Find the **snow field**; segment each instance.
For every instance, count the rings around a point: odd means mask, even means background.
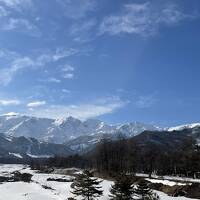
[[[19,182],[13,182],[0,184],[0,200],[39,200],[37,199],[44,200],[68,200],[66,199],[74,196],[71,193],[71,182],[65,182],[47,181],[47,178],[60,178],[71,179],[72,177],[64,175],[54,174],[45,174],[37,173],[26,166],[22,165],[0,165],[0,175],[7,176],[11,173],[15,171],[19,171],[23,173],[29,173],[34,174],[32,178],[33,182],[29,183]],[[104,191],[103,196],[97,200],[109,200],[109,191],[111,186],[114,182],[103,180],[101,184],[103,191]],[[192,200],[184,197],[171,197],[159,191],[154,191],[159,195],[162,200]],[[165,184],[172,185],[176,184],[176,182],[163,180],[161,183]],[[160,180],[148,179],[149,180],[155,182],[155,181],[160,182]],[[45,189],[44,186],[48,187],[48,189]],[[77,200],[81,200],[81,198],[77,198]]]

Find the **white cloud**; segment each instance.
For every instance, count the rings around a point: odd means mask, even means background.
[[[83,104],[71,105],[52,105],[47,108],[43,109],[39,109],[35,110],[29,112],[31,112],[30,114],[41,117],[60,118],[65,118],[63,117],[71,116],[84,120],[90,118],[97,117],[103,115],[112,113],[117,110],[123,107],[128,103],[117,98],[106,98],[98,101],[96,101],[92,103]]]
[[[17,105],[21,104],[22,103],[18,100],[9,100],[11,99],[7,100],[0,99],[0,105],[3,106]]]
[[[8,7],[11,8],[16,9],[20,9],[22,7],[28,6],[32,5],[32,1],[30,0],[0,0],[0,3],[2,3]]]
[[[75,69],[74,68],[74,67],[68,64],[67,64],[63,67],[62,67],[61,71],[62,73],[62,77],[65,79],[73,79],[74,77],[74,73],[73,73]]]
[[[152,3],[148,2],[144,3],[138,3],[126,4],[123,8],[122,12],[118,13],[119,14],[109,16],[104,19],[100,26],[100,34],[107,33],[111,35],[115,35],[123,33],[134,34],[145,36],[153,35],[158,32],[159,27],[162,25],[173,25],[178,23],[183,20],[190,19],[196,17],[196,15],[190,15],[185,13],[175,4],[164,4],[161,6],[156,5],[151,2]]]
[[[43,53],[43,54],[36,58],[35,59],[35,65],[42,66],[48,63],[52,62],[56,62],[60,60],[71,56],[76,55],[80,52],[79,51],[78,49],[70,48],[58,48],[53,52]],[[66,66],[67,68],[67,65]]]
[[[7,20],[5,20],[5,21],[1,26],[1,30],[6,31],[11,31],[13,30],[28,34],[29,35],[37,37],[41,36],[41,34],[38,28],[29,21],[27,19],[19,18],[11,18]]]
[[[78,53],[79,52],[78,50],[69,48],[70,49],[64,49],[58,48],[56,52],[46,53],[48,54],[43,54],[39,56],[34,58],[26,57],[22,57],[16,53],[11,51],[1,50],[0,51],[0,56],[2,59],[6,59],[7,62],[9,62],[9,66],[0,69],[0,84],[6,85],[9,84],[18,72],[27,69],[27,68],[32,69],[37,69],[42,67],[49,63],[56,62],[60,60],[61,59],[69,57]],[[74,75],[71,73],[66,73],[66,78],[71,79],[69,78],[73,78]],[[73,71],[72,67],[68,66],[69,67],[65,66],[65,70],[72,71]],[[50,78],[49,81],[52,82],[60,82],[54,78]]]
[[[53,60],[56,61],[57,61],[64,58],[71,56],[78,53],[79,51],[77,49],[71,48],[67,49],[63,48],[59,48],[55,51],[57,52],[53,55]]]
[[[27,34],[31,36],[37,37],[41,36],[41,32],[40,32],[39,28],[30,21],[27,19],[23,18],[19,18],[17,17],[18,15],[13,16],[12,14],[17,11],[17,13],[21,13],[20,14],[24,12],[24,9],[31,8],[32,8],[32,0],[0,0],[0,17],[6,17],[1,21],[0,28],[1,31],[15,31]]]
[[[33,108],[45,105],[46,103],[46,101],[33,101],[35,102],[31,102],[27,104],[27,107],[32,108]]]
[[[5,30],[11,30],[21,27],[21,28],[24,27],[29,30],[33,29],[32,28],[32,27],[27,20],[23,19],[16,19],[12,18],[8,20],[10,21],[4,25],[3,28]]]
[[[21,5],[25,3],[29,3],[32,1],[28,0],[0,0],[0,2],[4,3],[5,5],[9,7],[13,7],[17,5]]]
[[[0,49],[0,58],[2,59],[6,59],[8,61],[15,59],[19,56],[18,55],[16,52],[7,50],[8,49]]]
[[[28,57],[24,57],[22,58],[18,58],[16,59],[12,62],[10,67],[8,68],[6,68],[0,69],[0,84],[6,85],[12,81],[12,79],[17,72],[26,68],[34,66],[34,62]]]
[[[66,89],[62,89],[62,92],[68,94],[72,93],[71,92],[70,90]]]
[[[60,83],[62,81],[56,78],[52,77],[46,80],[49,82],[56,83]]]
[[[16,116],[20,114],[15,112],[14,112],[11,112],[3,114],[3,116],[9,116],[7,117],[12,116]]]
[[[62,69],[63,73],[64,72],[74,71],[74,67],[68,64],[66,64]]]
[[[73,79],[74,78],[74,74],[72,73],[67,73],[63,75],[63,78],[66,79]]]

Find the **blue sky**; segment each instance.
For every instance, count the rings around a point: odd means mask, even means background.
[[[99,0],[0,0],[0,114],[12,112],[50,118],[66,117],[70,115],[81,119],[96,118],[112,123],[116,123],[132,121],[138,121],[156,124],[162,126],[171,126],[184,123],[198,122],[200,114],[200,80],[199,76],[200,72],[200,4],[199,0]]]

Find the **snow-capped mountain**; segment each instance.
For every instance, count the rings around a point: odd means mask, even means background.
[[[121,133],[129,137],[137,135],[146,130],[161,130],[157,126],[150,125],[137,122],[120,125],[110,125],[103,122],[99,120],[93,119],[89,119],[85,121],[80,120],[72,117],[70,117],[63,119],[59,119],[53,120],[55,119],[40,118],[29,116],[20,115],[15,113],[11,113],[9,114],[0,116],[0,133],[4,133],[8,136],[20,137],[18,136],[32,137],[42,141],[57,143],[63,143],[70,140],[75,139],[81,136],[97,136],[105,134],[110,134]]]
[[[117,127],[118,132],[120,132],[120,133],[129,137],[138,135],[140,133],[144,132],[146,130],[154,131],[158,131],[162,130],[162,129],[156,126],[148,124],[146,124],[138,122],[132,122],[130,123],[124,124]]]
[[[63,119],[51,119],[20,115],[15,113],[8,113],[10,114],[0,116],[0,132],[2,135],[0,138],[0,149],[3,149],[2,153],[7,155],[14,156],[25,154],[26,156],[37,155],[49,155],[50,153],[55,154],[59,151],[67,153],[80,152],[87,151],[95,147],[98,142],[105,138],[113,140],[118,139],[120,134],[130,137],[136,136],[145,131],[149,132],[150,131],[158,135],[166,132],[170,137],[171,133],[173,138],[173,133],[191,135],[196,139],[200,141],[200,123],[184,125],[176,127],[162,129],[152,125],[136,122],[127,123],[119,125],[110,125],[95,119],[89,119],[84,121],[71,117]],[[52,149],[56,148],[55,151]]]
[[[200,127],[200,123],[194,123],[190,124],[187,124],[174,127],[169,128],[166,130],[171,131],[180,131],[186,129],[191,129],[195,128]]]

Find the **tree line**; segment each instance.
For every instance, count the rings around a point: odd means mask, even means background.
[[[95,169],[99,173],[103,175],[114,176],[120,173],[127,173],[132,174],[137,173],[144,173],[149,174],[150,177],[152,174],[163,175],[177,175],[187,177],[194,177],[200,176],[200,149],[198,145],[196,145],[194,140],[190,137],[183,141],[177,149],[176,147],[167,149],[163,149],[163,147],[155,143],[150,143],[143,145],[136,143],[131,139],[126,139],[122,137],[115,141],[104,139],[96,146],[96,148],[86,154],[80,155],[72,155],[68,157],[64,157],[56,156],[54,158],[50,158],[47,163],[48,166],[65,167],[75,167],[85,169]]]

